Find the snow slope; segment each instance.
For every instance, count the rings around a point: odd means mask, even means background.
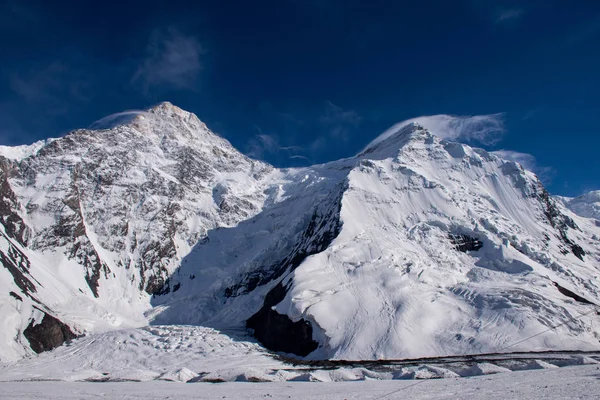
[[[166,102],[108,129],[76,131],[31,150],[16,149],[12,157],[0,158],[1,224],[0,248],[4,269],[0,270],[0,315],[6,323],[0,331],[0,359],[7,362],[32,353],[31,347],[50,349],[78,334],[88,334],[148,325],[195,325],[245,334],[247,327],[266,348],[315,359],[382,359],[525,350],[572,349],[597,350],[599,337],[594,304],[599,304],[600,228],[592,219],[578,216],[548,194],[534,174],[483,150],[440,139],[416,122],[398,125],[373,142],[357,156],[313,167],[280,170],[246,157],[210,131],[197,117]]]
[[[572,211],[577,214],[584,217],[590,218],[594,218],[600,222],[600,190],[590,192],[578,197],[574,198],[565,199],[566,206]]]

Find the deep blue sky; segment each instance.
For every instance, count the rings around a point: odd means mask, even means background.
[[[536,168],[553,194],[575,195],[600,187],[600,0],[526,1],[477,0],[437,1],[277,0],[269,1],[157,1],[85,4],[88,2],[0,0],[0,144],[21,144],[64,134],[70,129],[86,127],[106,115],[130,109],[143,109],[165,99],[198,115],[207,125],[241,150],[279,166],[295,166],[327,161],[354,154],[392,124],[415,116],[437,114],[472,115],[503,113],[505,132],[497,143],[478,143],[486,149],[506,149],[534,155]]]

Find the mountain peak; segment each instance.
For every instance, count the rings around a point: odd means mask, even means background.
[[[147,110],[149,112],[156,113],[171,112],[175,110],[178,110],[183,111],[182,109],[176,106],[170,102],[168,101],[163,101],[151,107]]]
[[[431,138],[433,135],[419,123],[412,121],[406,121],[406,122],[395,125],[383,133],[370,143],[367,146],[358,156],[364,156],[366,155],[378,157],[385,157],[394,156],[398,150],[411,141],[421,138]]]
[[[193,113],[186,111],[175,105],[167,101],[164,101],[148,109],[148,112],[157,115],[173,117],[175,116],[183,119],[187,119],[193,116],[197,119],[197,118]]]
[[[145,110],[128,110],[111,114],[100,119],[91,124],[88,129],[93,130],[105,130],[114,128],[119,126],[132,125],[137,125],[146,118],[155,116],[162,117],[177,117],[180,119],[188,119],[192,116],[197,119],[195,115],[180,108],[167,101],[164,101],[153,106]]]

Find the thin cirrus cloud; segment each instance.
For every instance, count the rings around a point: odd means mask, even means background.
[[[312,161],[307,156],[303,155],[304,149],[300,146],[290,145],[286,146],[281,144],[278,135],[274,134],[265,134],[259,127],[254,127],[260,132],[249,140],[246,146],[246,154],[254,158],[265,160],[275,160],[278,162],[284,162],[287,160],[302,160],[312,164]]]
[[[32,26],[37,27],[41,17],[35,6],[30,3],[28,3],[16,0],[7,0],[0,3],[0,31],[23,32],[31,29]]]
[[[9,79],[9,84],[11,89],[19,98],[31,103],[49,103],[51,109],[56,108],[58,104],[69,100],[78,101],[87,101],[88,97],[84,94],[90,82],[79,71],[64,63],[56,61],[49,64],[41,68],[37,68],[12,74]]]
[[[330,136],[337,139],[347,140],[349,134],[353,129],[358,127],[361,121],[361,118],[359,114],[353,110],[345,110],[330,101],[327,101],[323,115],[319,119],[320,123],[327,129],[329,137]]]
[[[142,85],[145,91],[158,87],[176,89],[196,90],[200,73],[203,68],[202,57],[205,51],[197,38],[185,35],[175,29],[155,30],[151,36],[147,48],[145,57],[138,67],[132,78],[132,82]]]
[[[521,18],[524,14],[524,10],[520,8],[510,8],[508,9],[501,9],[496,12],[495,21],[496,24],[502,24],[511,23]]]
[[[509,150],[498,150],[491,153],[503,159],[516,162],[520,164],[526,169],[535,173],[543,183],[549,183],[552,179],[555,173],[554,169],[550,167],[540,166],[534,156],[530,154]]]
[[[261,159],[274,159],[285,164],[288,160],[304,161],[310,164],[314,163],[314,159],[319,159],[330,146],[335,142],[336,146],[345,146],[349,141],[351,134],[358,128],[362,119],[360,115],[353,110],[346,110],[330,101],[326,101],[323,106],[316,115],[300,119],[289,113],[277,112],[271,105],[263,107],[279,127],[274,129],[277,133],[266,134],[259,127],[255,126],[258,133],[248,141],[246,146],[248,155]],[[299,133],[309,130],[322,133],[312,140],[301,143],[297,143],[304,136]],[[293,143],[290,145],[283,145],[282,143]]]
[[[68,119],[71,114],[75,113],[85,105],[90,103],[90,88],[93,83],[83,69],[76,62],[65,60],[33,65],[28,68],[15,69],[6,73],[7,89],[5,101],[0,102],[0,125],[3,129],[0,133],[0,141],[4,144],[19,144],[28,143],[48,134],[48,126],[52,126],[56,119]]]

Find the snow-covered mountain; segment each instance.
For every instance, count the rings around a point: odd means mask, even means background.
[[[0,355],[4,361],[55,346],[74,335],[148,324],[194,324],[237,333],[249,328],[267,348],[313,358],[368,359],[541,349],[585,349],[598,347],[600,328],[594,328],[591,303],[600,304],[600,228],[593,219],[577,215],[549,195],[535,175],[515,163],[478,149],[440,139],[415,122],[400,127],[375,141],[355,157],[306,168],[280,170],[248,158],[213,133],[193,115],[165,102],[121,124],[104,130],[77,130],[62,138],[16,148],[0,148],[2,234],[0,248],[4,269],[0,270],[0,314],[5,322],[0,332]],[[558,324],[556,331],[520,341]]]
[[[575,198],[568,198],[562,197],[560,199],[566,207],[578,215],[589,218],[594,218],[600,222],[600,190],[596,190],[585,194]]]
[[[62,138],[20,147],[0,149],[1,212],[4,229],[0,237],[0,251],[4,268],[0,270],[0,312],[5,323],[0,332],[0,358],[13,359],[27,353],[30,342],[36,351],[52,347],[75,334],[148,324],[143,314],[150,307],[149,294],[160,291],[167,277],[179,266],[179,262],[208,231],[217,227],[230,226],[255,214],[261,209],[266,196],[263,192],[273,171],[272,166],[247,158],[238,152],[226,141],[215,135],[195,116],[167,103],[163,103],[125,124],[106,130],[77,130]]]

